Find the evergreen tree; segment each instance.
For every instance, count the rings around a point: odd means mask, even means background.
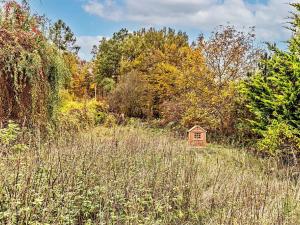
[[[245,84],[243,90],[248,102],[248,107],[254,118],[250,121],[254,132],[259,135],[261,139],[258,144],[260,148],[274,155],[279,153],[284,155],[289,154],[296,156],[300,146],[300,57],[300,37],[299,30],[300,26],[299,19],[300,4],[292,4],[298,12],[293,14],[293,18],[291,30],[293,31],[293,36],[288,42],[288,50],[284,51],[280,50],[273,45],[269,45],[269,49],[273,52],[272,58],[267,58],[262,61],[263,69],[250,78]]]
[[[69,26],[67,26],[65,22],[59,19],[58,21],[54,23],[54,25],[50,27],[49,36],[50,39],[60,50],[65,51],[73,52],[73,53],[77,54],[80,49],[80,47],[76,45],[76,38],[74,35],[74,34]]]

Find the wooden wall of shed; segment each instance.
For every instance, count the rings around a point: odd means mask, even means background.
[[[205,133],[202,129],[198,128],[195,128],[195,129],[189,132],[188,133],[188,141],[191,146],[197,146],[202,147],[200,146],[205,146],[207,145],[206,136],[206,131]],[[201,133],[202,136],[203,134],[203,139],[201,139],[199,140],[194,138],[195,133]]]

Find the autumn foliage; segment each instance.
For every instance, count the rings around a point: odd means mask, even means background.
[[[152,28],[129,32],[126,28],[114,33],[111,38],[104,38],[93,49],[93,59],[89,62],[82,61],[77,54],[80,47],[76,45],[76,38],[70,27],[60,19],[47,29],[45,25],[45,18],[31,14],[28,3],[20,4],[14,1],[5,1],[0,14],[0,122],[5,123],[9,120],[14,120],[23,125],[36,126],[51,124],[57,129],[62,123],[64,127],[86,127],[85,123],[90,125],[124,123],[134,117],[154,127],[167,127],[184,135],[187,128],[197,124],[206,129],[212,141],[224,141],[228,143],[251,144],[269,154],[281,153],[284,148],[292,149],[292,154],[295,158],[299,141],[299,64],[299,4],[292,4],[297,12],[292,14],[291,29],[294,35],[289,41],[289,50],[284,52],[271,45],[269,54],[256,46],[255,31],[253,27],[239,31],[233,26],[219,26],[209,35],[200,34],[196,42],[191,43],[186,33],[168,28],[158,29]],[[278,137],[284,137],[277,143]],[[268,149],[270,145],[273,150]]]
[[[123,113],[129,117],[137,117],[149,120],[159,120],[162,126],[170,126],[176,129],[186,128],[198,124],[213,132],[232,135],[237,131],[236,127],[237,123],[235,119],[237,115],[238,84],[249,73],[255,69],[259,55],[259,50],[253,47],[254,35],[252,30],[247,33],[240,32],[230,27],[219,27],[207,41],[200,35],[198,43],[190,45],[186,34],[169,29],[156,30],[152,28],[148,30],[144,29],[131,33],[124,29],[114,34],[113,38],[101,40],[94,62],[94,69],[95,75],[100,81],[105,78],[113,78],[117,83],[116,88],[111,93],[109,98],[111,109],[117,113]]]
[[[0,122],[4,122],[10,119],[17,121],[22,124],[32,125],[37,122],[47,123],[48,119],[53,115],[58,89],[58,84],[60,79],[67,74],[61,64],[62,59],[55,47],[48,44],[46,38],[40,31],[40,27],[42,24],[42,18],[30,15],[28,7],[25,3],[22,6],[14,1],[8,1],[4,6],[0,14],[0,84],[1,88],[0,97]]]

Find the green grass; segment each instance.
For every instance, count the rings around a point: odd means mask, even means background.
[[[297,168],[281,168],[275,161],[268,159],[259,159],[247,153],[243,150],[226,148],[212,144],[204,149],[190,148],[185,141],[176,139],[166,132],[162,132],[132,127],[118,127],[116,128],[98,128],[78,135],[57,137],[47,143],[18,154],[10,155],[0,158],[0,224],[300,224],[299,190],[300,186]]]

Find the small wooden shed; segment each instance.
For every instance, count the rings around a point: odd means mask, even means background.
[[[190,145],[197,147],[203,147],[207,145],[206,138],[206,130],[201,127],[197,125],[188,130],[188,141]]]

